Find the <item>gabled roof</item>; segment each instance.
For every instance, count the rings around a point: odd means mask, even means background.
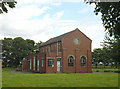
[[[44,43],[40,45],[40,47],[48,45],[54,43],[61,41],[65,36],[71,33],[76,30],[78,30],[89,39],[86,35],[81,32],[77,27],[75,30],[69,32],[56,37],[50,39]],[[90,40],[91,40],[91,39],[90,38]]]

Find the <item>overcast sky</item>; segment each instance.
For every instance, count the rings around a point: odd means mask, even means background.
[[[0,39],[2,39],[5,37],[9,37],[13,38],[17,37],[21,37],[25,39],[31,39],[35,41],[35,42],[42,41],[44,42],[51,38],[62,34],[73,30],[76,28],[78,28],[92,40],[92,49],[101,47],[100,44],[100,42],[102,42],[104,38],[105,33],[104,30],[105,30],[102,24],[101,17],[101,15],[96,16],[93,11],[94,11],[95,6],[87,4],[81,1],[75,0],[18,0],[16,6],[16,8],[12,9],[8,8],[8,13],[0,14]]]

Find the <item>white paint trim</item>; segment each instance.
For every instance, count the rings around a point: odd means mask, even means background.
[[[75,61],[75,56],[73,55],[69,55],[67,58],[68,60],[69,56],[73,56],[73,57]]]
[[[80,58],[80,60],[82,56],[85,56],[87,61],[87,56],[85,55],[81,55]]]

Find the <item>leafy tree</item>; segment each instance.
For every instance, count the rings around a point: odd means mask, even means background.
[[[1,4],[0,2],[0,14],[4,12],[6,12],[7,14],[8,11],[6,6],[9,6],[11,8],[15,8],[15,6],[17,2],[16,1],[12,2],[5,2],[3,0]]]
[[[12,38],[4,38],[4,40],[2,40],[2,45],[3,43],[2,49],[3,55],[2,53],[3,64],[5,67],[8,66],[10,66],[12,62],[11,63],[12,58],[12,54],[13,54],[12,50],[12,46],[13,40]]]
[[[112,37],[119,38],[120,36],[120,2],[87,2],[90,0],[85,0],[86,2],[92,4],[90,3],[94,3],[96,6],[94,12],[97,16],[100,11],[102,15],[102,18],[101,18],[103,22],[103,24],[109,36],[114,36]]]
[[[34,47],[35,49],[34,45],[35,47],[35,42],[33,40],[27,39],[26,40],[29,52],[29,54],[35,53],[34,52]],[[28,54],[27,53],[27,55],[28,55]]]
[[[22,58],[27,58],[28,55],[33,54],[39,52],[39,46],[42,42],[41,41],[37,43],[36,43],[32,40],[28,39],[24,40],[24,39],[20,37],[17,37],[13,39],[11,38],[4,38],[4,40],[2,40],[3,45],[2,49],[3,63],[4,66],[6,67],[10,66],[8,67],[16,67],[20,65],[20,62],[24,59]]]
[[[111,55],[110,50],[109,50],[105,47],[101,48],[98,48],[93,50],[92,55],[92,59],[94,63],[94,66],[95,64],[97,69],[97,64],[101,62],[104,64],[104,67],[110,65],[108,64],[114,62],[111,60],[111,56],[109,55]]]
[[[39,53],[40,45],[44,42],[40,41],[39,42],[35,44],[35,48],[34,51],[35,53]]]
[[[110,39],[106,38],[103,43],[103,47],[105,47],[109,50],[110,54],[109,57],[110,57],[112,62],[114,62],[114,66],[118,67],[118,64],[120,64],[120,59],[119,61],[120,55],[120,39],[119,38],[115,39],[116,38]]]
[[[27,42],[22,38],[20,37],[16,37],[13,41],[13,56],[14,54],[13,62],[15,66],[19,65],[20,61],[22,61],[24,57],[25,57],[29,54]]]
[[[97,69],[97,66],[101,59],[101,48],[96,48],[98,49],[94,49],[92,53],[92,58],[93,62]]]
[[[98,1],[94,2],[89,2],[89,0],[86,0],[84,1],[90,4],[93,3],[96,5],[94,12],[97,16],[99,12],[100,13],[102,14],[101,16],[103,17],[101,17],[103,24],[105,28],[105,30],[107,33],[107,38],[109,38],[105,41],[103,43],[104,46],[102,46],[108,49],[106,50],[110,53],[109,57],[110,57],[109,61],[113,61],[115,62],[115,66],[118,66],[116,65],[120,64],[119,58],[120,56],[120,44],[119,46],[120,42],[120,1],[118,2],[105,2],[107,0],[104,0],[104,2],[97,2]],[[105,52],[104,55],[106,56]],[[93,1],[95,0],[90,0]],[[103,0],[99,0],[101,1]]]

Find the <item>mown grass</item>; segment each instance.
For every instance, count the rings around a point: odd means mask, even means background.
[[[110,71],[114,71],[112,72],[117,71],[119,70],[115,68],[113,68],[109,69],[111,68],[105,68],[97,69],[99,68],[95,68],[91,70],[94,72],[98,71],[99,72],[103,72],[107,70]]]
[[[67,74],[66,73],[58,74],[32,74],[16,73],[9,73],[6,71],[10,70],[14,70],[12,69],[3,69],[2,80],[2,86],[5,87],[118,87],[118,73],[75,73],[77,74],[73,73]]]

